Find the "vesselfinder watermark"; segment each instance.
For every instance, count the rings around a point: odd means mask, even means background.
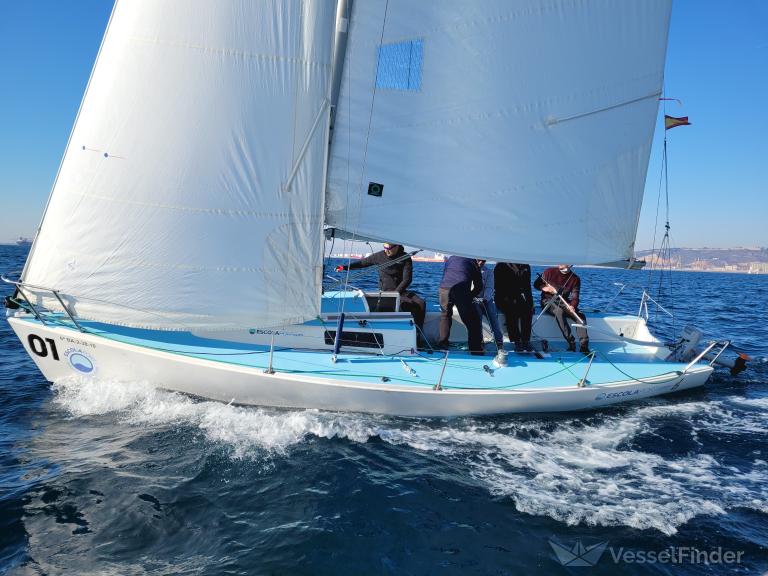
[[[743,559],[744,551],[724,549],[720,546],[713,548],[701,548],[694,546],[670,546],[655,550],[641,550],[610,546],[607,541],[590,544],[584,544],[580,538],[574,542],[566,543],[550,538],[549,543],[556,556],[557,561],[562,565],[572,567],[578,566],[583,567],[595,566],[598,562],[620,564],[668,564],[709,565],[740,564]]]

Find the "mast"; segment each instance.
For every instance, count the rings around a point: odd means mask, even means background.
[[[347,43],[349,26],[353,0],[338,0],[336,20],[336,32],[332,64],[331,107],[331,117],[330,121],[331,137],[332,139],[334,123],[343,74]]]
[[[325,214],[327,198],[327,193],[331,146],[333,139],[337,107],[343,76],[352,6],[354,0],[338,0],[337,7],[334,45],[334,49],[332,57],[329,131],[326,152],[326,169],[323,180],[323,213]],[[322,241],[326,240],[326,236],[324,231]],[[323,263],[323,275],[325,265]]]

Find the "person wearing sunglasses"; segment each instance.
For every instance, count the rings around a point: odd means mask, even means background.
[[[379,276],[379,291],[397,291],[400,295],[400,311],[411,312],[420,334],[423,326],[426,310],[426,301],[415,292],[408,290],[413,278],[413,263],[410,255],[406,255],[403,246],[395,243],[383,243],[383,250],[369,255],[355,262],[351,262],[349,266],[341,265],[336,267],[337,272],[374,266],[378,266]]]

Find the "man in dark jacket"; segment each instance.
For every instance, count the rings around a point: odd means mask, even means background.
[[[534,283],[534,287],[541,291],[541,306],[548,313],[554,316],[563,335],[568,344],[568,351],[575,351],[575,340],[570,327],[570,322],[586,323],[586,316],[578,310],[580,291],[580,277],[573,272],[571,265],[561,264],[556,267],[548,268]],[[577,327],[577,333],[580,343],[580,352],[589,354],[589,340],[586,328]]]
[[[452,256],[446,260],[442,280],[439,287],[439,301],[441,310],[439,348],[448,349],[449,338],[452,322],[453,306],[457,307],[461,319],[466,326],[468,333],[468,346],[471,353],[477,355],[484,355],[481,320],[473,303],[473,298],[479,295],[483,288],[480,268],[476,259]]]
[[[404,256],[404,247],[398,244],[384,243],[383,250],[369,255],[356,262],[351,262],[348,267],[343,265],[336,268],[337,271],[364,268],[372,266],[379,266],[379,290],[384,291],[397,291],[400,295],[400,310],[410,312],[417,326],[421,329],[425,318],[426,305],[424,300],[413,291],[406,291],[412,282],[413,264],[410,256]]]
[[[496,305],[505,316],[509,339],[514,345],[515,351],[520,352],[533,350],[530,343],[534,306],[531,287],[531,270],[529,264],[499,262],[495,267],[494,273]]]

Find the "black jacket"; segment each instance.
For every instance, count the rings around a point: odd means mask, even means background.
[[[519,306],[525,305],[533,309],[534,305],[531,286],[531,270],[529,264],[525,264],[498,262],[494,269],[495,297],[496,302],[501,308],[514,305]]]
[[[412,274],[413,266],[411,257],[409,256],[393,264],[389,263],[403,256],[404,252],[399,250],[397,254],[390,257],[382,250],[365,257],[360,260],[349,265],[349,269],[354,269],[363,268],[376,265],[380,266],[386,264],[386,266],[379,268],[379,289],[382,291],[396,291],[403,294],[410,285],[412,281]]]

